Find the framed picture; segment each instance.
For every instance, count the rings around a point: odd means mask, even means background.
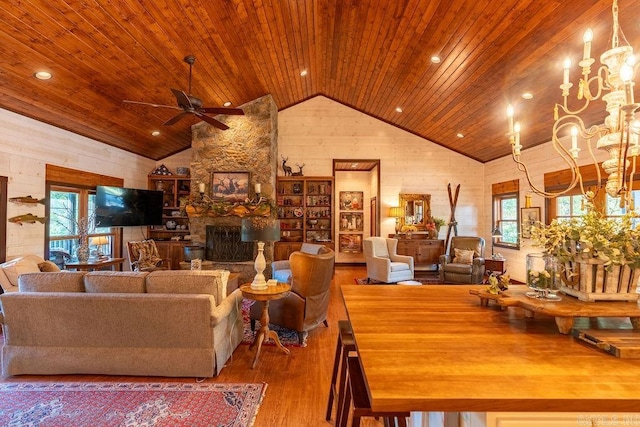
[[[363,213],[359,212],[340,212],[340,231],[363,231]]]
[[[522,238],[531,238],[531,229],[534,225],[540,221],[541,213],[540,207],[532,207],[528,208],[521,208],[521,220],[522,224],[521,235]]]
[[[210,185],[211,191],[211,197],[215,199],[220,199],[231,202],[243,201],[249,197],[250,172],[212,172]]]
[[[339,248],[340,252],[347,253],[362,253],[362,234],[339,234]]]
[[[363,210],[363,192],[359,191],[340,191],[339,196],[340,210]]]

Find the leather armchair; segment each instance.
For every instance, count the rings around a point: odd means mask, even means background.
[[[367,269],[367,280],[373,279],[385,283],[394,283],[407,280],[413,280],[414,276],[414,257],[397,254],[397,249],[398,239],[379,237],[369,237],[364,239],[363,245]]]
[[[289,259],[291,270],[291,291],[287,297],[281,299],[270,301],[269,306],[270,323],[289,329],[297,331],[299,343],[303,343],[303,332],[308,331],[323,323],[327,326],[327,314],[330,297],[330,285],[334,270],[335,252],[325,247],[316,254],[311,254],[298,251],[292,253]],[[250,310],[251,329],[255,331],[255,321],[261,318],[262,308],[261,304],[253,304]]]
[[[484,261],[484,255],[485,241],[482,237],[459,236],[455,236],[451,238],[449,254],[440,256],[440,280],[444,283],[479,284],[483,279],[485,270]],[[473,255],[469,263],[456,260],[456,254],[455,249],[469,251],[473,251]]]

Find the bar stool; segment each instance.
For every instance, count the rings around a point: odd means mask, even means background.
[[[353,406],[351,427],[359,427],[361,417],[379,417],[384,418],[384,426],[390,426],[407,427],[406,419],[411,416],[409,412],[378,412],[372,411],[365,382],[363,373],[357,356],[349,356],[347,359],[346,370],[348,371],[345,388],[344,401],[337,403],[342,406],[341,413],[338,426],[343,427],[347,426],[350,407]]]
[[[344,384],[346,380],[346,363],[349,352],[356,351],[355,343],[351,327],[350,322],[346,320],[340,320],[338,323],[339,330],[331,382],[327,407],[326,416],[326,420],[330,421],[332,413],[334,399],[336,398],[336,392],[338,392],[338,407],[336,417],[337,421],[340,416],[340,402],[342,402],[344,393]],[[337,383],[338,372],[341,365],[340,375],[340,382]]]

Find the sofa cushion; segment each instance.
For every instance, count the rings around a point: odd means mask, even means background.
[[[291,275],[291,269],[284,269],[280,270],[277,270],[272,273],[272,278],[277,280],[278,282],[283,283],[290,283]]]
[[[410,270],[410,268],[409,264],[402,262],[391,262],[390,265],[390,271],[393,272],[401,271]]]
[[[84,283],[84,277],[87,273],[84,271],[67,271],[63,272],[48,272],[28,273],[20,275],[18,282],[19,292],[85,292]]]
[[[45,260],[44,262],[38,264],[39,270],[42,272],[59,272],[62,270],[55,263],[49,260]]]
[[[29,254],[12,260],[0,265],[9,282],[13,286],[18,286],[18,279],[21,274],[30,273],[36,273],[41,271],[37,265],[45,261],[42,257],[34,254]]]
[[[86,292],[91,293],[145,293],[145,279],[149,272],[132,272],[102,271],[93,271],[85,275],[84,281]]]
[[[226,279],[223,283],[222,271],[217,270],[165,270],[163,271],[154,271],[147,276],[146,283],[146,289],[147,293],[197,294],[206,294],[214,297],[216,306],[226,297]],[[228,280],[228,271],[226,276]]]

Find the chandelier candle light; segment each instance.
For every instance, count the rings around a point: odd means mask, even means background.
[[[241,240],[244,242],[257,242],[258,252],[254,263],[256,274],[250,288],[257,290],[262,290],[267,289],[267,283],[263,273],[266,267],[266,260],[264,254],[264,250],[265,242],[270,241],[280,241],[280,222],[271,218],[257,217],[245,217],[242,219],[241,234]]]
[[[524,172],[529,185],[534,193],[547,198],[552,198],[569,192],[579,184],[582,194],[591,202],[595,197],[595,193],[585,190],[583,180],[577,161],[581,150],[578,143],[584,139],[586,148],[596,167],[599,187],[602,179],[601,171],[592,149],[592,138],[597,139],[596,148],[607,151],[610,157],[602,163],[602,169],[608,176],[605,190],[612,198],[620,198],[620,206],[634,209],[631,194],[636,165],[636,158],[639,154],[638,139],[640,131],[640,123],[634,119],[640,104],[634,102],[633,90],[634,84],[633,80],[636,63],[632,48],[624,38],[618,23],[618,0],[614,0],[612,7],[613,22],[611,42],[611,48],[600,55],[600,61],[603,65],[599,67],[595,76],[590,77],[591,66],[595,61],[591,56],[592,30],[588,28],[583,37],[584,44],[583,59],[578,63],[582,68],[582,77],[578,83],[577,98],[583,104],[573,111],[568,104],[568,98],[573,85],[569,79],[571,62],[568,57],[564,62],[563,81],[560,86],[564,103],[555,105],[552,143],[556,152],[571,167],[572,179],[568,187],[558,192],[549,192],[539,189],[533,184],[527,167],[521,159],[520,124],[514,121],[514,108],[510,104],[507,109],[509,131],[508,135],[512,149],[512,157],[520,171]],[[607,115],[603,124],[586,127],[579,115],[585,111],[591,102],[601,98],[606,104]],[[571,148],[567,148],[559,139],[563,136],[570,136]]]

